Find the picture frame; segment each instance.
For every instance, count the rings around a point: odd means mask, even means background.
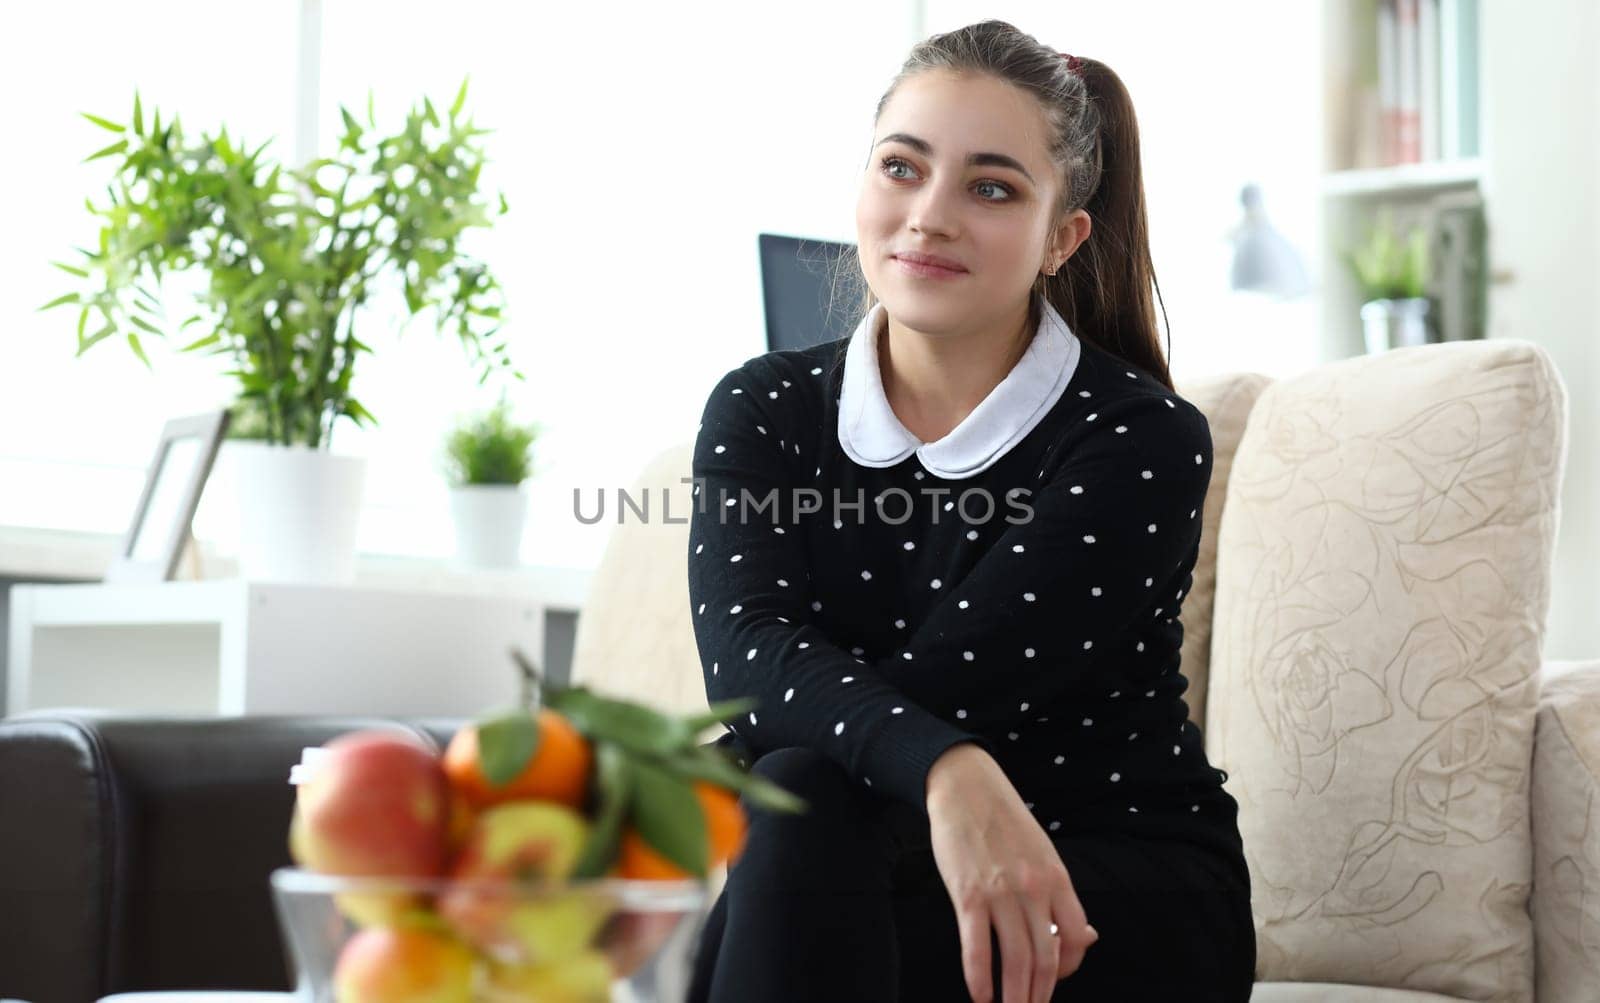
[[[192,521],[230,421],[230,411],[224,409],[171,419],[163,428],[133,518],[102,581],[107,582],[163,582],[173,580],[182,553],[191,536]]]

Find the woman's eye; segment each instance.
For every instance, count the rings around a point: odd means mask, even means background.
[[[990,187],[998,189],[1006,193],[1006,199],[989,199],[992,201],[1001,201],[1008,200],[1011,194],[1010,189],[1000,183],[986,180],[978,183],[980,187]]]
[[[903,159],[891,156],[881,159],[881,169],[882,173],[894,180],[903,180],[905,176],[893,173],[897,167],[904,167],[909,169],[910,165]],[[1013,195],[1012,188],[1002,183],[990,180],[984,180],[977,183],[978,188],[993,188],[1005,193],[1005,198],[1000,198],[984,196],[984,200],[994,202],[1009,201]]]
[[[886,157],[881,162],[883,172],[891,177],[899,177],[891,172],[895,165],[910,167],[905,161],[892,157]]]

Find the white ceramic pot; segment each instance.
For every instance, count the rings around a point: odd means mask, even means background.
[[[450,488],[451,509],[457,547],[457,561],[468,568],[513,569],[521,566],[520,549],[528,512],[529,494],[521,485],[489,484],[471,484]]]
[[[336,454],[300,445],[283,446],[252,440],[229,440],[225,445],[234,465],[239,507],[239,573],[244,579],[285,583],[343,585],[352,583],[355,576],[356,534],[362,503],[367,462],[366,457]]]

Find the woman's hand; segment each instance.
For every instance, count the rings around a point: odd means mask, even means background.
[[[1003,965],[1002,990],[1004,1003],[1048,1003],[1057,982],[1075,972],[1098,935],[1088,923],[1058,852],[998,765],[979,745],[963,742],[942,754],[928,775],[927,796],[932,852],[957,914],[966,982],[975,1003],[992,1003],[991,923],[997,933]],[[1058,935],[1050,934],[1051,923],[1058,925]]]

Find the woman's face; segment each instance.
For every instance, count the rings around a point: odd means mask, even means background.
[[[1058,264],[1076,245],[1077,226],[1087,227],[1087,213],[1075,212],[1083,223],[1066,226],[1052,217],[1061,182],[1046,150],[1046,121],[1032,95],[989,76],[959,76],[943,71],[927,71],[904,81],[881,112],[857,203],[856,222],[861,264],[870,287],[897,322],[924,334],[955,333],[988,327],[998,317],[1015,315],[1045,264]],[[960,271],[930,275],[909,268],[898,256],[914,252],[936,256],[958,264]]]

